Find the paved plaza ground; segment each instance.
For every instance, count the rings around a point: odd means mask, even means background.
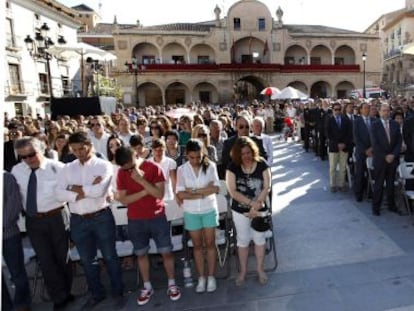
[[[231,275],[226,279],[219,279],[217,292],[210,294],[196,294],[193,288],[184,288],[181,300],[173,303],[166,297],[166,281],[162,268],[156,258],[152,262],[152,272],[154,276],[155,294],[146,306],[138,307],[136,303],[137,291],[134,270],[124,271],[124,280],[128,290],[127,301],[124,310],[236,310],[263,311],[267,310],[322,311],[364,311],[387,310],[401,311],[414,310],[414,231],[413,220],[408,216],[400,216],[384,210],[379,218],[371,214],[370,203],[367,199],[360,203],[356,202],[351,192],[343,193],[330,193],[328,181],[328,163],[320,161],[311,153],[305,153],[299,144],[281,141],[275,135],[274,140],[275,164],[272,168],[273,176],[273,215],[279,264],[277,270],[269,274],[269,283],[265,286],[260,286],[254,274],[249,277],[245,288],[237,288],[234,283],[236,268],[233,260]],[[77,296],[76,301],[66,310],[78,310],[87,299],[84,279],[82,275],[75,277],[74,292]],[[36,294],[34,310],[52,310],[52,304],[40,301],[40,295]],[[113,303],[109,298],[94,309],[105,311],[114,310]],[[177,257],[178,282],[182,283],[181,263]]]

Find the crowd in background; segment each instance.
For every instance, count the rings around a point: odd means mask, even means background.
[[[148,269],[147,246],[141,238],[144,228],[145,234],[155,234],[145,220],[159,214],[164,216],[163,201],[176,200],[184,209],[185,229],[189,231],[194,244],[194,254],[198,276],[197,292],[213,292],[217,287],[214,275],[215,266],[214,229],[217,225],[217,204],[214,197],[219,187],[219,179],[225,179],[232,200],[233,219],[238,232],[237,243],[241,270],[236,280],[236,286],[243,286],[247,265],[247,245],[254,240],[259,284],[266,285],[267,277],[263,270],[264,236],[260,229],[252,228],[250,223],[261,210],[269,208],[266,198],[271,188],[270,166],[274,163],[272,138],[268,135],[278,132],[279,139],[295,141],[297,136],[306,152],[313,151],[322,160],[329,159],[330,191],[345,191],[346,165],[352,166],[353,190],[357,201],[361,201],[366,187],[367,170],[366,159],[372,157],[374,181],[372,208],[374,214],[379,216],[384,182],[389,211],[400,212],[394,201],[393,181],[400,160],[414,162],[414,100],[396,98],[365,100],[332,100],[326,99],[280,102],[254,102],[250,105],[187,105],[185,113],[175,114],[175,107],[120,108],[110,115],[88,116],[59,116],[55,121],[45,117],[18,117],[10,119],[5,115],[4,148],[4,168],[16,177],[23,198],[19,211],[35,209],[30,218],[44,221],[59,214],[66,201],[71,213],[71,238],[78,243],[92,297],[86,302],[86,307],[93,307],[105,298],[90,250],[97,246],[86,242],[87,229],[102,233],[104,227],[92,229],[91,220],[99,217],[105,220],[108,232],[113,232],[113,237],[101,237],[109,247],[102,253],[110,275],[113,294],[122,297],[123,287],[118,263],[113,260],[114,246],[108,240],[122,239],[122,235],[128,235],[133,242],[144,284],[137,300],[139,305],[147,304],[153,294]],[[41,211],[29,205],[31,178],[37,168],[50,165],[52,173],[60,172],[62,177],[55,181],[60,189],[51,209]],[[57,291],[53,284],[65,282],[67,286],[51,297],[57,310],[73,300],[69,287],[71,283],[67,263],[60,263],[64,280],[57,280],[46,271],[49,265],[40,264],[49,292]],[[179,299],[182,295],[175,281],[169,241],[155,235],[156,242],[161,251],[168,280],[168,294],[172,301]],[[112,206],[127,206],[129,219],[128,228],[115,229],[108,204]],[[90,185],[82,185],[78,178],[87,174],[82,170],[85,164],[89,165]],[[35,240],[37,221],[31,223],[28,219],[30,240]],[[152,215],[135,213],[144,202],[149,205]],[[23,295],[15,298],[19,304],[30,304],[30,297]],[[203,268],[203,245],[207,250],[208,269]],[[13,281],[23,280],[20,287],[28,287],[22,275]],[[64,224],[61,223],[58,235],[64,237]],[[39,252],[45,252],[40,239],[37,244]],[[110,193],[106,193],[102,185],[110,185]],[[17,233],[11,230],[7,238],[15,237]],[[100,207],[86,213],[90,205]],[[167,228],[169,225],[159,223],[157,227]],[[12,176],[5,173],[5,180]]]

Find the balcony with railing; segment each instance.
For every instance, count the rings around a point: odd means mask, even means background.
[[[217,72],[250,71],[274,72],[295,73],[322,72],[360,72],[360,65],[293,65],[272,64],[264,63],[225,63],[223,64],[148,64],[143,67],[141,71],[146,72]]]
[[[395,48],[389,51],[389,52],[384,54],[384,61],[397,57],[401,56],[402,54],[402,52],[400,48]]]
[[[28,91],[31,89],[26,87],[28,83],[21,81],[14,82],[12,81],[7,80],[4,87],[5,91],[5,96],[6,98],[10,97],[21,98],[25,98],[29,95],[30,95]]]

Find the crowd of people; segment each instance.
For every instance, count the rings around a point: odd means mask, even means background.
[[[217,256],[215,244],[218,221],[217,194],[220,188],[220,179],[225,180],[233,202],[232,206],[241,269],[235,285],[243,287],[246,274],[249,241],[254,240],[259,284],[266,284],[267,278],[263,265],[265,240],[263,232],[257,231],[250,226],[251,219],[261,217],[260,213],[270,208],[265,202],[270,190],[270,166],[273,161],[272,139],[263,131],[273,132],[274,117],[269,121],[261,111],[273,109],[271,105],[258,104],[253,107],[206,107],[189,108],[188,113],[174,118],[168,117],[168,112],[159,108],[135,109],[123,109],[111,115],[87,116],[61,116],[54,120],[27,117],[6,119],[4,151],[4,220],[4,244],[14,249],[4,256],[16,288],[14,299],[5,299],[18,310],[29,310],[31,299],[23,260],[22,243],[17,222],[21,213],[25,215],[26,231],[34,250],[45,281],[45,286],[56,310],[62,309],[76,298],[71,294],[72,280],[72,266],[68,256],[69,247],[76,245],[84,271],[90,296],[81,310],[89,310],[106,298],[106,291],[100,277],[101,271],[97,254],[99,250],[109,278],[116,309],[125,303],[122,269],[124,263],[118,258],[115,245],[118,238],[131,240],[143,285],[137,299],[138,306],[149,302],[154,292],[151,280],[148,252],[150,239],[154,240],[158,252],[161,256],[167,277],[167,296],[174,301],[181,298],[181,289],[176,283],[175,259],[172,250],[170,227],[165,215],[166,201],[176,200],[184,213],[184,228],[189,232],[193,245],[193,256],[198,279],[195,289],[197,293],[214,292],[218,286],[215,277]],[[129,224],[125,227],[117,228],[112,209],[125,206]]]
[[[27,234],[34,249],[55,311],[61,309],[74,300],[71,290],[72,282],[72,266],[67,255],[72,242],[77,247],[84,270],[90,296],[82,310],[89,310],[106,298],[106,291],[101,281],[97,253],[99,248],[110,280],[111,292],[117,307],[125,305],[121,263],[117,255],[115,245],[117,239],[127,239],[132,242],[143,285],[137,299],[139,306],[148,303],[154,293],[151,281],[148,253],[150,239],[154,240],[168,279],[167,294],[172,301],[181,299],[181,290],[176,281],[175,261],[170,234],[170,226],[165,215],[165,202],[175,199],[184,212],[184,228],[188,231],[193,243],[193,256],[198,279],[195,289],[197,293],[214,292],[218,286],[215,277],[216,263],[215,230],[218,224],[217,195],[221,180],[225,180],[231,200],[232,217],[236,230],[240,271],[236,279],[236,286],[244,286],[250,242],[254,243],[258,281],[262,286],[268,282],[264,269],[265,233],[252,227],[252,222],[270,207],[267,199],[271,189],[270,167],[273,163],[273,144],[269,134],[282,130],[281,138],[299,136],[307,153],[312,150],[323,160],[329,159],[330,191],[345,191],[346,165],[353,165],[353,188],[357,202],[362,200],[366,185],[366,157],[373,157],[374,177],[372,212],[379,216],[384,182],[389,210],[397,212],[393,189],[396,168],[400,160],[414,161],[414,123],[413,102],[401,99],[364,101],[319,99],[314,102],[254,103],[246,107],[238,105],[224,106],[202,105],[188,107],[188,113],[173,117],[164,107],[122,108],[110,115],[88,116],[60,116],[55,120],[38,117],[5,118],[4,166],[3,255],[16,288],[14,298],[6,300],[18,310],[29,310],[31,298],[23,260],[22,244],[17,223],[20,212],[25,214]],[[125,206],[129,224],[125,228],[117,228],[111,209],[120,206]]]
[[[383,194],[385,190],[388,210],[395,213],[402,213],[400,208],[396,203],[395,192],[396,170],[401,161],[414,162],[414,101],[403,98],[382,99],[362,100],[342,100],[334,101],[322,99],[293,107],[293,119],[296,126],[296,130],[306,152],[313,150],[322,161],[329,159],[329,175],[330,191],[334,193],[338,191],[347,191],[346,180],[350,181],[357,202],[362,202],[364,194],[372,198],[372,212],[376,217],[380,215]],[[406,190],[414,189],[413,182],[407,179]],[[372,164],[367,167],[367,162]],[[368,178],[372,179],[369,183]]]

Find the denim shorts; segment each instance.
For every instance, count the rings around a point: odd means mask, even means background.
[[[137,256],[141,256],[147,254],[150,247],[149,246],[150,239],[153,239],[156,245],[158,253],[163,254],[172,252],[171,233],[170,225],[167,221],[165,216],[151,219],[138,220],[136,219],[128,219],[128,231],[129,237],[132,242],[134,247],[134,251]]]
[[[213,228],[218,226],[218,214],[217,210],[213,210],[211,211],[206,213],[200,214],[196,214],[192,213],[184,212],[184,219],[185,229],[189,231],[194,231],[199,230],[205,228]]]

